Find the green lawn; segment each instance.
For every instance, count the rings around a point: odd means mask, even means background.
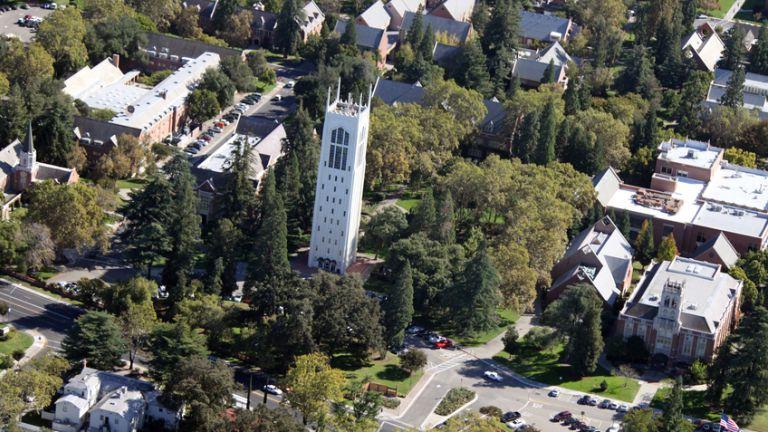
[[[523,347],[520,354],[514,356],[502,351],[494,357],[496,361],[531,379],[550,385],[556,385],[576,391],[596,394],[608,398],[632,402],[640,386],[636,380],[628,378],[609,375],[606,371],[598,367],[593,375],[581,378],[572,376],[572,370],[570,365],[560,362],[563,346],[558,345],[551,349],[541,351],[530,348]],[[604,379],[608,385],[607,391],[600,391],[599,385]]]
[[[705,398],[706,390],[689,390],[683,392],[683,412],[687,415],[716,422],[720,417],[722,411],[718,409],[711,409]],[[740,426],[747,426],[751,431],[758,432],[768,432],[768,407],[765,407],[759,411],[750,424]],[[657,391],[651,403],[651,406],[658,409],[663,409],[665,406],[665,400],[671,389],[669,388],[662,388]]]
[[[331,364],[333,367],[344,371],[346,378],[352,381],[361,381],[367,378],[373,382],[397,389],[398,395],[405,396],[419,380],[424,371],[419,371],[410,375],[399,367],[399,360],[397,356],[388,352],[386,356],[383,360],[372,360],[365,364],[361,365],[349,355],[337,355],[332,359]]]
[[[421,199],[415,198],[408,198],[406,199],[398,199],[396,203],[398,206],[404,209],[409,212],[421,202]]]
[[[507,327],[515,323],[519,317],[519,314],[514,309],[508,308],[510,309],[498,309],[499,321],[497,326],[490,330],[471,337],[458,334],[456,330],[446,329],[437,329],[443,334],[461,344],[467,346],[478,346],[486,343],[497,336],[506,331]]]
[[[117,180],[116,184],[119,189],[141,189],[146,185],[147,181],[146,179],[141,179],[136,178],[132,179],[122,180]]]
[[[259,81],[259,82],[256,87],[256,91],[261,92],[259,93],[265,94],[269,92],[273,89],[275,88],[276,84],[270,84],[265,82]]]
[[[728,11],[735,1],[736,0],[718,0],[719,8],[715,10],[709,11],[704,11],[707,15],[719,18],[723,18],[726,12]]]
[[[0,354],[4,354],[11,355],[15,351],[20,349],[26,351],[32,344],[34,340],[33,340],[32,336],[29,335],[20,331],[14,331],[10,333],[10,338],[6,341],[0,341]]]

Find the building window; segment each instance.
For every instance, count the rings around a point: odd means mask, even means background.
[[[656,342],[656,350],[662,352],[667,353],[670,351],[671,347],[671,338],[659,335],[657,335]]]
[[[666,166],[662,166],[661,168],[661,172],[664,174],[667,174],[671,175],[672,174],[672,170],[671,168]]]
[[[684,339],[683,346],[683,355],[687,356],[691,356],[692,352],[692,343],[693,339],[692,335],[688,334],[686,334]]]
[[[634,325],[633,321],[629,320],[626,320],[624,326],[624,338],[628,338],[632,336],[633,336],[634,331]]]
[[[677,176],[678,175],[680,177],[688,177],[688,173],[689,172],[685,171],[678,170]]]
[[[704,243],[707,241],[703,233],[704,232],[698,232],[696,239],[696,242],[699,243]]]
[[[696,353],[696,357],[701,358],[705,357],[705,353],[707,342],[707,340],[702,338],[697,339]]]

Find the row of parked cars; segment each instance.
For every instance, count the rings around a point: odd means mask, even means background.
[[[28,14],[22,17],[17,20],[17,24],[23,27],[35,28],[39,27],[43,20],[41,17],[33,16]]]
[[[188,153],[193,155],[199,153],[213,138],[216,134],[221,133],[226,126],[236,121],[239,117],[245,113],[249,106],[254,104],[261,99],[261,94],[257,93],[254,93],[247,96],[230,111],[214,123],[214,125],[203,133],[198,140],[188,145],[185,151]]]
[[[435,348],[440,349],[457,347],[454,341],[435,332],[426,330],[422,327],[414,325],[407,328],[405,334],[418,336],[427,342]]]

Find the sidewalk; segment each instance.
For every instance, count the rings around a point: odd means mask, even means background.
[[[47,341],[46,337],[35,330],[31,329],[23,330],[23,331],[33,337],[34,341],[32,345],[26,350],[24,357],[19,360],[16,364],[16,369],[22,366],[30,361],[40,353],[47,345]]]

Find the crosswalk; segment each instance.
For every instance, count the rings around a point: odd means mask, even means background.
[[[460,365],[469,357],[468,354],[460,352],[444,351],[440,351],[439,355],[440,359],[438,360],[432,360],[428,361],[425,371],[433,373],[438,373]]]

